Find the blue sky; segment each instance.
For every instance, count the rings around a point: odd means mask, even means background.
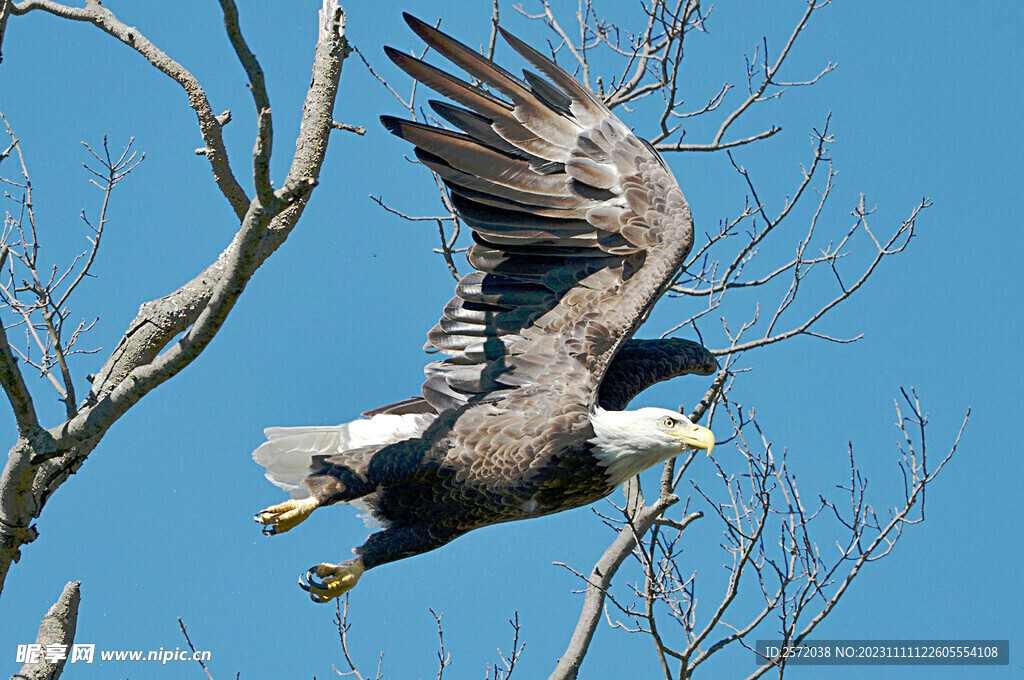
[[[996,678],[1020,672],[1021,541],[1017,521],[1021,395],[1018,230],[1020,63],[1024,10],[1016,3],[866,3],[838,2],[815,15],[782,77],[803,80],[834,60],[839,67],[814,88],[797,90],[750,113],[737,135],[780,124],[784,132],[735,156],[759,178],[777,209],[810,154],[807,132],[830,112],[838,181],[827,221],[836,234],[847,228],[860,192],[878,209],[871,224],[883,232],[904,218],[924,194],[933,200],[908,251],[882,266],[870,283],[819,329],[837,336],[866,335],[852,346],[805,338],[747,355],[735,396],[752,407],[776,447],[785,447],[806,496],[843,484],[847,441],[852,441],[877,509],[901,498],[892,401],[901,385],[916,387],[930,416],[930,453],[945,453],[968,406],[974,409],[960,451],[928,493],[926,523],[910,528],[890,557],[865,569],[834,614],[816,631],[817,638],[1011,639],[1011,667],[873,667],[876,678]],[[39,619],[70,579],[83,581],[77,640],[106,650],[184,647],[176,619],[183,618],[197,647],[211,650],[213,677],[328,677],[344,663],[332,621],[333,608],[310,604],[294,581],[311,563],[342,560],[366,533],[354,510],[325,509],[288,535],[266,540],[250,517],[281,497],[249,457],[268,425],[335,424],[418,391],[426,357],[418,350],[453,289],[430,228],[384,214],[367,196],[371,193],[410,213],[435,214],[429,174],[401,159],[408,149],[377,126],[377,115],[402,111],[354,56],[345,64],[335,118],[368,127],[366,137],[336,134],[314,198],[289,242],[258,272],[219,336],[191,367],[144,399],[112,429],[78,474],[51,499],[38,522],[40,537],[11,570],[0,604],[0,659],[13,674],[16,645],[34,640]],[[134,53],[93,28],[38,13],[9,21],[0,70],[0,107],[20,137],[33,178],[46,257],[62,263],[85,246],[79,211],[96,214],[100,196],[81,169],[83,141],[121,145],[134,135],[147,160],[118,190],[96,273],[72,303],[73,313],[100,321],[85,342],[104,351],[74,363],[81,381],[116,342],[141,302],[167,294],[212,261],[236,230],[232,214],[195,149],[202,144],[182,91]],[[352,596],[350,645],[365,676],[383,649],[385,678],[433,677],[436,673],[434,610],[443,613],[449,677],[479,676],[512,641],[507,619],[517,610],[526,646],[517,677],[546,677],[565,647],[582,601],[575,578],[553,561],[587,572],[613,536],[587,508],[547,518],[479,530],[438,551],[369,572]],[[105,3],[199,77],[216,111],[231,109],[235,118],[225,132],[237,176],[246,177],[253,130],[251,97],[222,29],[216,2],[128,3]],[[266,72],[275,120],[274,177],[285,173],[308,81],[318,3],[241,2],[242,29]],[[691,103],[710,97],[723,79],[741,83],[744,59],[765,35],[774,55],[803,10],[801,2],[714,8],[707,35],[693,35],[685,83]],[[407,82],[383,60],[381,45],[418,46],[399,15],[404,9],[433,22],[438,3],[347,3],[349,38],[396,82]],[[722,154],[669,157],[701,229],[713,226],[742,200]],[[601,627],[582,677],[657,677],[658,663],[646,639]],[[490,3],[445,3],[442,27],[473,45],[487,40]],[[199,668],[99,662],[69,669],[67,677],[201,677]],[[712,525],[696,530],[684,556],[712,584],[725,560]],[[652,389],[633,405],[693,403],[707,383],[692,377]],[[684,312],[668,300],[639,335],[655,337]],[[540,29],[503,4],[502,25],[535,43]],[[61,406],[42,380],[32,386],[48,425],[58,421]],[[731,676],[754,669],[745,654],[718,667]],[[0,408],[0,441],[14,442],[14,418]],[[643,135],[654,127],[638,112],[623,119]],[[862,677],[857,668],[831,667],[833,678]],[[698,462],[692,476],[710,485],[713,472]],[[818,671],[793,668],[790,678],[818,678]],[[498,59],[516,69],[521,63],[505,48]],[[704,141],[709,131],[697,125],[691,139]]]

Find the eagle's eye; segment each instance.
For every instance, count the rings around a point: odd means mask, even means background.
[[[667,429],[674,428],[678,423],[676,420],[670,417],[665,417],[662,421],[662,425]]]

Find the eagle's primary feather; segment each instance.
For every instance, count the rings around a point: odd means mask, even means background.
[[[640,341],[630,339],[675,275],[694,242],[691,212],[671,171],[651,145],[635,136],[600,100],[555,63],[503,30],[504,40],[544,76],[525,70],[523,80],[438,30],[406,14],[410,27],[435,51],[487,87],[475,85],[389,47],[385,53],[409,75],[462,106],[431,101],[434,112],[457,129],[451,130],[386,116],[380,120],[390,132],[414,144],[417,158],[445,182],[452,202],[474,237],[466,259],[475,270],[460,280],[437,325],[428,333],[426,349],[446,356],[427,365],[421,396],[370,412],[369,418],[334,427],[272,428],[254,456],[272,482],[290,492],[293,499],[257,514],[268,535],[289,530],[322,504],[356,503],[383,527],[355,551],[360,557],[340,565],[322,564],[310,570],[305,586],[315,600],[324,601],[351,589],[365,569],[435,548],[476,527],[556,512],[596,501],[638,472],[692,447],[709,448],[715,443],[709,431],[666,409],[621,410],[635,394],[654,382],[684,373],[711,374],[716,362],[702,346],[683,340]]]

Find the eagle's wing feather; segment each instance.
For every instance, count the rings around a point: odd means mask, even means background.
[[[490,460],[490,464],[535,467],[553,442],[551,432],[579,432],[596,403],[601,380],[616,351],[629,339],[678,270],[694,239],[690,210],[669,168],[651,146],[633,135],[598,98],[552,61],[502,30],[505,40],[551,82],[527,71],[522,81],[465,45],[406,14],[409,25],[432,48],[490,89],[474,86],[420,60],[389,49],[387,53],[408,74],[467,108],[431,102],[436,112],[460,130],[452,131],[385,116],[381,121],[393,133],[415,144],[418,158],[445,181],[456,210],[473,231],[474,242],[466,258],[476,271],[462,278],[440,321],[428,334],[427,348],[449,355],[427,366],[423,395],[438,412],[476,402],[491,402],[493,407],[466,410],[455,425],[463,454]],[[517,462],[504,461],[504,455],[519,457]]]

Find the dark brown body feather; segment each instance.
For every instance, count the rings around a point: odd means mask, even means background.
[[[435,110],[461,131],[446,130],[383,116],[386,129],[416,145],[417,157],[443,179],[462,218],[473,229],[474,244],[466,257],[476,271],[463,278],[437,325],[429,332],[427,348],[448,356],[427,366],[422,398],[396,404],[392,412],[440,414],[421,437],[386,446],[318,457],[306,484],[324,503],[361,499],[386,526],[360,549],[366,568],[436,547],[465,532],[485,525],[546,514],[594,502],[613,489],[590,449],[592,411],[601,403],[620,409],[641,389],[674,371],[711,373],[715,361],[701,347],[689,344],[625,345],[672,279],[693,244],[690,210],[670,170],[648,144],[633,136],[597,98],[549,60],[503,31],[506,41],[552,82],[528,72],[522,81],[460,43],[409,16],[409,25],[431,48],[489,87],[490,93],[393,49],[387,53],[405,72],[469,109],[434,102]],[[610,371],[616,384],[601,387]]]
[[[358,550],[367,568],[436,548],[475,528],[554,513],[592,503],[614,490],[586,441],[594,435],[589,428],[571,434],[576,443],[544,457],[544,464],[532,467],[529,475],[519,475],[511,469],[488,475],[466,474],[466,467],[452,462],[449,453],[459,445],[453,426],[464,413],[461,409],[444,413],[423,436],[378,449],[365,449],[332,456],[319,456],[314,461],[314,471],[305,482],[315,496],[332,503],[360,499],[385,529],[371,536],[366,545]],[[463,407],[469,409],[492,408],[485,405]]]

